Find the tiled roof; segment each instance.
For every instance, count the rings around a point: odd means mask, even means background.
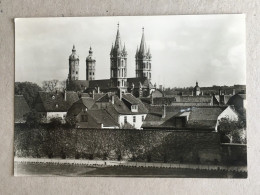
[[[24,116],[31,111],[30,110],[30,109],[23,95],[15,95],[14,98],[14,117],[15,123],[18,123],[25,122]]]
[[[90,109],[92,108],[95,102],[92,98],[88,97],[82,97],[82,98],[75,102],[69,109],[67,114],[68,116],[77,115],[84,109],[85,111],[85,108]]]
[[[210,106],[208,107],[193,107],[190,116],[190,121],[205,120],[217,120],[218,116],[228,107],[226,106]]]
[[[129,93],[125,93],[127,94],[123,94],[122,97],[124,99],[129,102],[129,103],[134,105],[135,104],[143,103],[141,101],[141,100],[135,97],[131,94]]]
[[[101,98],[107,95],[104,93],[94,93],[94,99],[95,101],[99,101],[100,100],[101,102]]]
[[[102,109],[97,109],[99,110],[89,110],[88,112],[90,116],[91,114],[92,118],[94,118],[97,123],[102,124],[103,124],[104,127],[112,127],[119,126],[119,125],[106,110]]]
[[[217,123],[218,118],[221,113],[228,107],[226,106],[209,106],[187,107],[166,106],[166,114],[165,118],[162,118],[163,110],[163,106],[150,106],[149,108],[149,112],[144,122],[142,127],[146,127],[169,126],[169,124],[173,124],[169,121],[173,120],[173,118],[178,117],[182,115],[189,112],[189,116],[187,126],[185,127],[190,128],[197,128],[210,129],[214,129]]]
[[[79,95],[75,92],[69,91],[66,92],[66,102],[65,99],[64,92],[46,92],[40,91],[42,92],[39,92],[35,106],[35,109],[39,112],[67,112],[71,105],[79,99],[78,96]]]

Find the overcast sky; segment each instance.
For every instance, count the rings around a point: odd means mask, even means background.
[[[80,59],[80,80],[86,80],[86,75],[85,71],[86,67],[85,61],[90,47],[91,46],[93,50],[93,55],[96,59],[96,79],[106,79],[110,77],[110,57],[109,55],[112,43],[115,41],[118,21],[120,25],[121,42],[125,44],[128,54],[127,77],[135,77],[135,54],[137,46],[141,43],[142,27],[144,27],[145,38],[147,46],[150,46],[152,57],[152,83],[162,84],[166,87],[183,87],[194,86],[197,79],[200,86],[246,84],[245,43],[245,15],[191,15],[187,16],[173,16],[109,17],[34,18],[15,19],[15,81],[28,81],[40,84],[45,80],[49,80],[54,79],[63,80],[67,79],[69,68],[69,63],[68,59],[74,43]]]

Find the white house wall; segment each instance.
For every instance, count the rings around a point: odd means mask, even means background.
[[[146,114],[140,114],[140,115],[121,115],[119,116],[119,120],[118,122],[120,125],[121,128],[124,124],[124,117],[126,116],[127,118],[127,122],[133,126],[135,127],[133,128],[140,129],[143,123],[142,118],[143,115],[144,117],[144,121],[146,117]],[[133,120],[133,116],[137,117],[136,118],[136,122],[134,124]]]
[[[47,112],[47,117],[46,115],[47,122],[50,122],[50,119],[53,118],[58,118],[58,117],[62,119],[62,122],[65,122],[65,119],[67,112]]]

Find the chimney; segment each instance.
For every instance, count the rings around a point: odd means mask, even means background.
[[[67,98],[66,95],[67,97],[67,92],[65,88],[64,93],[64,101],[68,100],[67,99]]]
[[[95,95],[95,90],[93,90],[92,95],[93,100]]]
[[[166,105],[164,103],[163,108],[163,113],[162,118],[165,118],[166,116]]]
[[[114,95],[112,95],[111,98],[111,103],[114,104]]]
[[[221,95],[221,89],[219,89],[219,95]]]
[[[98,85],[97,89],[97,93],[100,93],[100,87]]]
[[[193,89],[192,92],[191,96],[194,96]]]
[[[122,89],[120,87],[119,92],[119,98],[121,101],[122,97]]]
[[[203,91],[201,91],[201,96],[203,96]]]
[[[236,90],[234,88],[233,90],[233,95],[237,94],[236,93]]]

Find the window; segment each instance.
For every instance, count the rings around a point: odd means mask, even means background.
[[[133,123],[137,122],[136,121],[136,116],[133,116]]]
[[[138,105],[132,105],[131,107],[131,111],[134,112],[138,112]]]
[[[94,75],[94,71],[93,74],[91,75]]]
[[[127,121],[127,116],[124,116],[124,122],[126,125]]]
[[[91,72],[89,72],[89,75],[91,75]]]
[[[78,71],[76,71],[76,74],[78,74]]]
[[[142,116],[142,121],[144,121],[144,116]]]

